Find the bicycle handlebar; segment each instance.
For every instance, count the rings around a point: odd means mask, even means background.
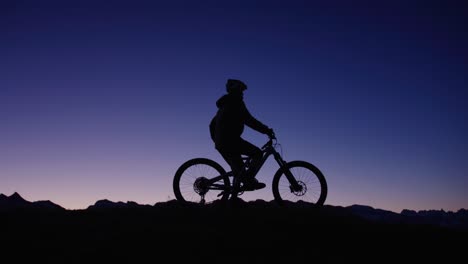
[[[273,135],[268,135],[269,137],[269,141],[261,148],[264,149],[269,146],[272,146],[273,144],[274,139],[276,141],[277,139],[275,135],[276,134],[271,134]]]

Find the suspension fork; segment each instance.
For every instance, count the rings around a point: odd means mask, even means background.
[[[284,161],[279,153],[275,152],[276,153],[273,153],[275,159],[280,167],[281,170],[284,171],[286,177],[291,185],[291,186],[293,190],[297,190],[301,188],[301,187],[294,176],[291,172],[287,166],[287,162]]]

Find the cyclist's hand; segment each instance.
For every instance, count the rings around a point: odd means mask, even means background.
[[[276,138],[275,135],[275,134],[272,128],[271,127],[267,133],[268,136],[272,139]]]

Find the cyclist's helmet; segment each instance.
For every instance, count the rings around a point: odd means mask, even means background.
[[[232,93],[238,91],[243,91],[247,89],[247,85],[243,82],[239,80],[233,79],[228,79],[226,85],[226,90],[228,93]]]

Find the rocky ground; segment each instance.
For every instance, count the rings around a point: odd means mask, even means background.
[[[454,229],[431,225],[400,222],[392,223],[360,217],[341,207],[328,206],[318,209],[306,204],[290,204],[284,208],[269,202],[241,202],[206,206],[184,205],[173,200],[151,206],[93,206],[85,210],[59,210],[55,208],[17,209],[0,212],[1,240],[1,259],[11,261],[3,263],[85,263],[92,262],[111,263],[115,262],[124,263],[270,263],[341,263],[345,261],[369,262],[376,263],[386,261],[416,262],[441,260],[448,263],[464,258],[465,242],[468,234],[466,230]]]

